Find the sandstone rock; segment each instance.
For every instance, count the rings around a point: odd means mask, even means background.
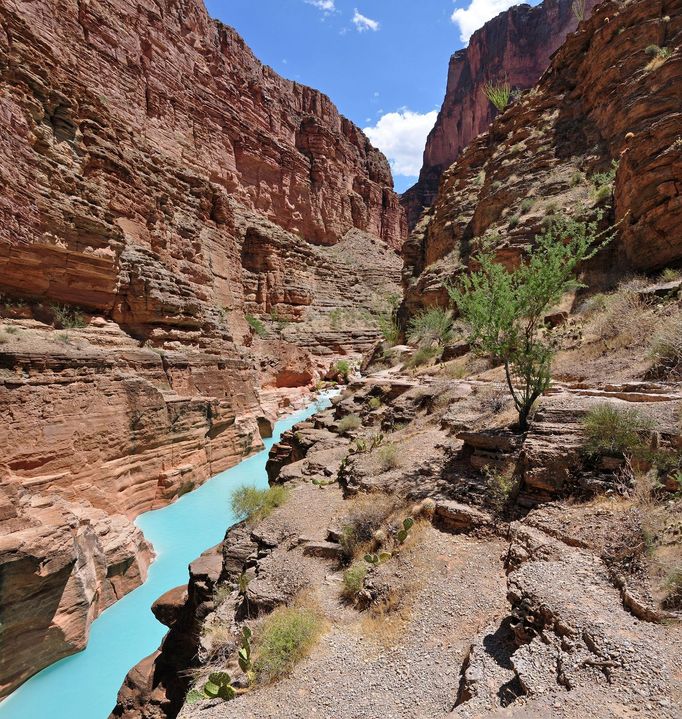
[[[613,161],[619,161],[614,187],[612,222],[620,222],[616,240],[585,267],[585,278],[591,286],[607,285],[614,273],[654,270],[680,262],[682,248],[677,238],[680,210],[679,179],[681,175],[678,146],[680,59],[676,53],[655,70],[648,70],[644,50],[648,43],[678,46],[682,26],[680,4],[656,1],[621,4],[605,1],[597,5],[590,19],[559,48],[535,89],[521,97],[493,122],[488,132],[475,139],[444,174],[438,196],[404,246],[403,280],[406,292],[400,318],[406,320],[422,307],[449,303],[444,284],[469,267],[484,235],[494,243],[499,261],[513,268],[541,229],[544,217],[555,212],[583,215],[595,207],[593,176],[610,168]],[[634,132],[637,142],[626,140],[628,132]]]
[[[0,512],[4,540],[21,547],[25,528],[4,496],[16,493],[42,503],[37,521],[47,552],[76,532],[88,537],[82,552],[55,550],[59,558],[35,592],[3,615],[4,637],[14,656],[13,667],[0,660],[0,696],[44,665],[84,646],[89,622],[109,603],[140,581],[147,555],[141,550],[137,577],[114,565],[132,540],[126,518],[165,504],[257,449],[280,405],[270,412],[260,406],[259,385],[267,391],[296,391],[312,384],[332,357],[360,353],[380,336],[376,323],[357,313],[359,305],[381,307],[400,279],[398,249],[406,232],[387,161],[322,93],[286,80],[260,63],[234,30],[210,19],[201,1],[145,3],[66,0],[46,5],[5,0],[0,5],[0,268],[1,313],[20,329],[0,351],[0,407],[4,420],[0,441]],[[39,542],[1,570],[32,577],[41,562]],[[94,529],[77,529],[79,518],[94,510],[111,515],[112,529],[106,544]],[[50,605],[60,617],[70,602],[74,619],[64,632],[51,626]],[[35,635],[24,634],[22,618],[35,602]],[[334,329],[331,312],[342,306],[351,319]],[[265,340],[248,324],[248,314],[262,318]],[[70,520],[47,506],[69,506]],[[114,567],[110,581],[99,576],[105,565]],[[37,652],[31,649],[43,631],[49,633]]]
[[[485,95],[485,84],[508,81],[512,88],[524,90],[533,87],[547,67],[551,56],[578,25],[571,8],[573,0],[545,0],[537,6],[517,5],[489,21],[471,36],[468,47],[454,53],[450,59],[445,97],[435,125],[428,137],[419,181],[401,197],[401,203],[405,206],[410,230],[414,229],[424,208],[430,206],[436,198],[442,173],[455,162],[471,141],[486,130],[496,115],[496,110]],[[600,0],[588,0],[587,12]]]
[[[453,501],[444,500],[436,502],[434,523],[445,528],[447,531],[468,531],[489,526],[493,519],[485,512],[465,504]]]

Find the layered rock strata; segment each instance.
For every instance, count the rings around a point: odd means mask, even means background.
[[[4,0],[0,3],[0,311],[0,408],[5,419],[0,437],[0,487],[17,516],[2,517],[2,645],[15,648],[11,663],[0,667],[0,696],[46,664],[83,646],[90,621],[102,608],[142,579],[147,550],[130,522],[135,514],[161,505],[236,462],[256,446],[289,393],[311,385],[337,356],[360,353],[380,336],[375,319],[359,311],[360,305],[383,311],[390,295],[398,291],[399,263],[395,250],[405,237],[403,217],[386,160],[322,93],[283,79],[256,59],[234,30],[210,19],[200,0],[23,2]],[[110,515],[109,539],[101,541],[84,530],[88,520],[101,523]],[[40,550],[62,557],[43,577]],[[124,554],[131,568],[104,572],[117,580],[102,578],[102,566],[118,566]],[[41,652],[25,651],[42,634],[48,637]],[[65,508],[25,514],[32,505]],[[31,606],[45,608],[26,621]]]
[[[543,226],[544,219],[562,212],[577,217],[593,215],[600,208],[606,211],[605,221],[618,224],[618,239],[592,263],[592,279],[607,283],[629,271],[653,271],[682,261],[682,245],[679,240],[680,185],[681,177],[679,128],[682,121],[680,99],[682,5],[675,0],[647,2],[603,2],[554,55],[549,68],[536,87],[516,101],[494,121],[489,131],[472,142],[456,163],[445,172],[436,201],[404,246],[405,317],[423,306],[448,303],[444,282],[465,268],[482,241],[493,243],[501,260],[513,264]],[[648,45],[666,49],[653,58],[646,51]]]
[[[576,29],[578,21],[572,8],[573,0],[545,0],[535,7],[525,4],[515,5],[488,22],[473,34],[467,47],[454,53],[449,64],[445,97],[435,125],[428,136],[419,181],[402,196],[401,201],[406,208],[409,227],[413,230],[423,210],[435,201],[442,173],[454,163],[473,139],[488,129],[497,112],[485,94],[485,85],[507,82],[513,90],[525,90],[532,87],[548,67],[550,57],[563,43],[567,35]],[[588,0],[585,7],[587,14],[601,0]]]

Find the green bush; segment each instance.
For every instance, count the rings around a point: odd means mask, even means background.
[[[682,314],[670,320],[655,334],[649,350],[649,356],[655,361],[652,370],[653,375],[664,378],[676,378],[682,376]]]
[[[535,198],[527,197],[520,203],[520,213],[524,214],[530,211],[533,207],[535,203]]]
[[[238,520],[256,521],[265,518],[276,508],[282,505],[288,499],[289,493],[287,489],[280,485],[274,485],[266,489],[259,489],[254,486],[244,486],[236,488],[231,494],[231,508]]]
[[[682,567],[671,570],[665,581],[666,596],[663,603],[665,608],[672,609],[682,609]]]
[[[618,161],[613,160],[609,171],[595,173],[590,179],[594,187],[593,200],[598,204],[608,199],[610,199],[613,193],[613,186],[619,165]]]
[[[314,645],[324,628],[323,620],[317,612],[311,609],[299,607],[279,607],[273,611],[265,621],[258,638],[254,668],[258,681],[265,684],[273,682],[287,675],[300,660],[304,658]]]
[[[413,369],[426,364],[432,360],[438,358],[442,353],[442,348],[438,347],[421,347],[407,360],[406,365],[409,368]]]
[[[399,466],[400,462],[398,455],[398,447],[394,444],[383,445],[379,450],[379,458],[381,467],[384,472],[397,468]]]
[[[501,113],[508,105],[512,95],[510,83],[507,81],[499,83],[487,83],[484,87],[484,92],[489,101],[493,104],[496,109]]]
[[[368,402],[368,406],[370,410],[374,410],[378,409],[382,406],[382,402],[380,398],[378,397],[371,397]]]
[[[252,315],[249,314],[245,315],[245,319],[248,324],[257,336],[262,338],[267,336],[267,330],[263,322],[259,319]]]
[[[476,259],[481,269],[462,278],[458,287],[448,287],[450,297],[471,327],[470,341],[475,351],[492,357],[503,364],[508,387],[519,415],[519,431],[524,432],[528,429],[528,417],[534,403],[550,386],[554,344],[544,331],[543,318],[550,307],[557,304],[565,292],[580,285],[574,278],[580,263],[590,258],[611,239],[597,232],[597,222],[580,222],[568,217],[555,221],[535,239],[533,251],[516,270],[510,271],[497,261],[494,251],[482,252]]]
[[[363,588],[365,579],[368,569],[366,563],[362,562],[357,562],[343,572],[343,596],[349,600],[354,600]]]
[[[420,347],[429,347],[435,343],[442,347],[453,339],[453,319],[451,311],[438,307],[433,307],[419,312],[411,319],[408,325],[408,341]]]
[[[51,307],[55,325],[62,329],[69,329],[84,328],[86,324],[83,314],[75,308],[64,305],[54,304]]]
[[[508,223],[508,228],[513,229],[518,226],[520,220],[520,216],[517,214],[511,216]]]
[[[666,282],[671,282],[676,281],[682,279],[682,269],[670,268],[665,268],[661,274],[661,281]]]
[[[350,363],[346,360],[340,360],[335,364],[335,369],[338,375],[342,377],[344,381],[348,382],[350,374],[351,368]]]
[[[584,446],[587,453],[592,456],[634,456],[645,448],[645,437],[653,428],[652,421],[633,408],[621,408],[609,403],[603,403],[590,410],[583,421],[583,427],[585,438]]]
[[[339,421],[337,426],[340,433],[343,433],[359,429],[362,425],[362,421],[360,417],[354,414],[351,414],[344,417]]]

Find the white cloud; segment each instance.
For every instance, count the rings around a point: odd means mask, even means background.
[[[427,135],[434,125],[437,117],[437,111],[422,114],[406,109],[384,114],[373,127],[368,127],[364,129],[371,142],[383,152],[388,158],[394,174],[406,176],[417,176],[420,172]]]
[[[369,30],[376,31],[379,29],[380,25],[378,21],[369,18],[363,15],[355,8],[352,20],[358,32],[364,32]]]
[[[521,2],[521,0],[469,0],[469,6],[465,9],[461,8],[454,11],[451,16],[452,22],[458,25],[460,30],[460,38],[463,42],[467,42],[474,31],[480,28],[488,21],[500,13]]]
[[[335,0],[305,0],[306,3],[313,6],[326,13],[331,13],[336,10],[335,5]]]

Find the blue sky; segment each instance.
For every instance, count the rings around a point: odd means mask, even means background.
[[[342,113],[366,130],[372,142],[385,152],[391,162],[397,190],[404,191],[415,181],[420,167],[425,138],[433,124],[443,98],[449,58],[452,53],[465,45],[471,32],[495,15],[515,4],[519,0],[205,0],[210,14],[235,28],[261,60],[286,77],[322,90],[331,97]]]

